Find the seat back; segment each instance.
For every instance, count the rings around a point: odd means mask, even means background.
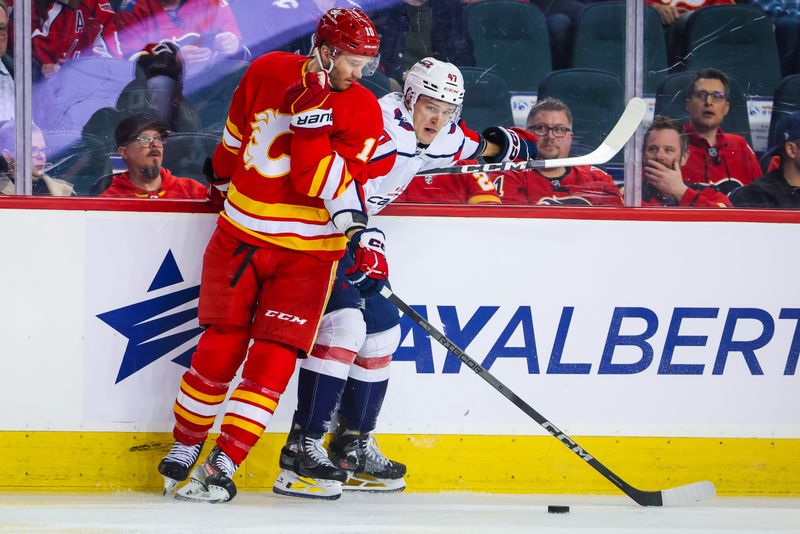
[[[689,119],[685,106],[685,101],[688,96],[688,88],[695,72],[679,72],[667,76],[656,91],[655,110],[655,115],[665,115],[684,123]],[[729,77],[729,97],[730,109],[721,125],[724,131],[743,136],[752,147],[752,138],[745,94],[741,84],[736,79]]]
[[[109,149],[106,143],[101,139],[93,135],[76,131],[42,131],[48,148],[48,157],[47,172],[50,176],[71,182],[78,197],[86,195],[91,184],[101,175],[110,171]]]
[[[206,133],[177,133],[169,136],[165,145],[163,166],[171,171],[174,176],[192,178],[206,185],[207,181],[203,172],[203,165],[206,159],[212,156],[216,147],[220,140],[220,136]]]
[[[773,100],[773,107],[770,122],[767,147],[772,148],[778,141],[776,138],[776,127],[779,120],[786,115],[800,111],[800,74],[794,74],[783,79],[776,89]]]
[[[592,68],[604,70],[614,73],[622,80],[625,75],[625,39],[626,4],[620,0],[586,5],[582,11],[576,28],[571,67],[576,68]],[[659,14],[648,6],[645,11],[645,68],[644,93],[653,94],[660,83],[666,75],[668,70],[666,41]]]
[[[389,79],[384,73],[379,70],[377,70],[372,76],[361,78],[360,83],[368,89],[378,98],[379,98],[391,92]]]
[[[534,92],[540,81],[552,68],[549,37],[544,16],[538,8],[531,4],[507,0],[498,0],[470,4],[466,11],[467,33],[472,43],[475,66],[490,69],[505,79],[510,91]]]
[[[781,71],[778,52],[771,21],[760,9],[744,5],[715,5],[691,12],[675,33],[674,44],[685,70],[698,70],[709,67],[716,67],[740,82],[746,94],[771,97],[780,81]]]
[[[624,110],[624,87],[619,78],[611,72],[595,69],[566,69],[552,72],[542,80],[539,86],[538,96],[540,100],[549,97],[557,98],[565,103],[571,110],[573,117],[573,143],[596,148],[608,134],[616,123]],[[622,151],[612,161],[621,161]]]
[[[511,96],[504,78],[491,71],[476,67],[459,67],[464,78],[465,94],[462,116],[470,128],[478,132],[490,126],[513,126],[513,119],[510,100]]]

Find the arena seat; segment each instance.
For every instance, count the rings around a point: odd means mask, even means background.
[[[475,66],[485,69],[490,69],[505,79],[510,91],[534,92],[542,78],[552,70],[552,64],[548,32],[544,16],[538,8],[531,4],[505,0],[493,0],[470,4],[466,10],[467,33],[472,42]]]
[[[586,5],[581,12],[575,33],[571,66],[575,68],[591,68],[605,70],[614,73],[622,80],[625,75],[625,39],[626,9],[625,2],[612,1]],[[645,69],[644,90],[645,94],[653,94],[660,83],[666,75],[668,70],[666,41],[659,14],[648,6],[645,10]]]
[[[204,133],[177,133],[169,136],[165,145],[163,166],[169,169],[175,176],[192,178],[206,185],[207,181],[203,173],[203,164],[207,158],[212,156],[216,147],[220,140],[219,135]]]
[[[673,33],[673,43],[678,59],[685,70],[698,70],[709,67],[717,68],[739,81],[746,94],[771,98],[780,81],[781,71],[779,57],[772,24],[768,16],[758,9],[748,5],[713,5],[692,12],[680,19]]]
[[[510,126],[514,125],[510,101],[511,96],[504,78],[492,71],[477,67],[459,67],[464,77],[465,95],[462,116],[470,128],[478,132],[488,127],[497,125]]]

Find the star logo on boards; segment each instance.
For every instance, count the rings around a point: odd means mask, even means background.
[[[97,315],[99,319],[127,338],[128,341],[115,382],[118,383],[159,359],[172,353],[181,346],[200,335],[202,330],[197,324],[198,309],[196,303],[192,308],[185,309],[185,305],[199,298],[199,284],[160,296],[152,298]],[[170,249],[166,255],[146,292],[150,292],[182,283],[184,279]],[[171,359],[174,362],[188,369],[196,344]]]

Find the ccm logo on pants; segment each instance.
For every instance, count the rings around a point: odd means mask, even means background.
[[[272,317],[276,318],[280,320],[288,321],[292,323],[297,323],[303,326],[307,321],[307,320],[290,314],[274,310],[267,310],[264,314],[265,317]]]

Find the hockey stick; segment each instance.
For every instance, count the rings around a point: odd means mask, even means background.
[[[545,160],[511,161],[505,162],[463,165],[445,168],[440,168],[423,171],[418,176],[488,172],[550,168],[570,167],[586,165],[601,165],[606,163],[618,153],[635,133],[646,113],[647,105],[641,98],[634,97],[628,103],[623,113],[617,123],[608,135],[596,149],[590,153],[582,156]]]
[[[444,347],[454,354],[469,368],[485,380],[504,396],[573,452],[641,506],[682,506],[712,498],[716,493],[714,485],[706,480],[659,491],[645,491],[637,489],[623,480],[595,458],[502,383],[420,315],[392,292],[387,286],[379,291],[382,295]]]

